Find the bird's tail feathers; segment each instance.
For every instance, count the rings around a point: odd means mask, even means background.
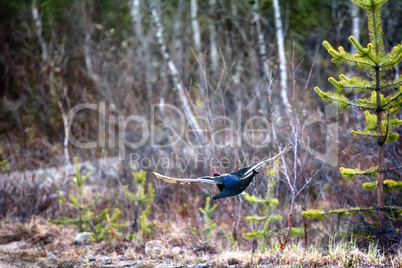
[[[182,184],[183,183],[190,183],[191,181],[187,179],[183,179],[177,178],[166,176],[156,172],[153,172],[156,177],[163,180],[168,183]]]

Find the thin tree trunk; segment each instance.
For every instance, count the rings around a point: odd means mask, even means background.
[[[350,8],[352,20],[352,34],[356,39],[359,43],[360,41],[360,37],[359,39],[360,34],[359,21],[359,11],[358,7],[355,3],[351,2],[350,3]],[[362,126],[364,120],[362,120],[362,114],[360,113],[356,113],[356,119],[357,125],[359,129],[363,127]],[[355,72],[355,68],[350,68],[350,69],[346,75],[347,77],[351,77],[353,76]],[[354,46],[352,46],[351,51],[351,53],[356,54],[357,52]],[[354,97],[354,101],[357,101],[359,95],[355,94],[354,93],[353,99]],[[347,116],[345,116],[346,123],[348,123],[350,115],[349,113]]]
[[[91,36],[91,30],[92,28],[89,21],[88,20],[88,16],[86,10],[86,8],[84,4],[81,5],[83,15],[85,22],[85,29],[84,50],[84,56],[86,69],[89,77],[98,87],[103,88],[101,78],[94,70],[92,61]]]
[[[146,90],[148,99],[150,99],[152,95],[152,85],[150,77],[152,72],[151,68],[151,64],[148,45],[148,39],[144,36],[143,31],[141,12],[141,0],[132,0],[130,13],[132,19],[134,36],[135,36],[138,47],[136,47],[137,53],[136,52],[138,63],[141,62],[145,65],[146,71],[144,74],[145,83],[147,91]]]
[[[159,111],[161,115],[161,119],[163,127],[163,131],[164,135],[168,142],[169,144],[171,139],[169,133],[169,127],[166,120],[165,109],[164,104],[164,99],[163,95],[160,99],[159,106]]]
[[[88,29],[85,35],[84,47],[84,51],[85,63],[88,74],[91,79],[95,84],[101,88],[103,88],[101,77],[94,71],[92,62],[91,51],[91,47],[90,49],[91,43],[91,39],[90,34]]]
[[[84,53],[85,65],[88,76],[96,86],[99,93],[103,95],[106,100],[110,103],[116,103],[113,99],[114,95],[110,86],[108,82],[107,76],[103,76],[97,72],[93,64],[92,58],[98,56],[94,54],[93,43],[91,37],[94,27],[90,17],[88,14],[89,13],[93,12],[93,6],[90,5],[89,8],[90,9],[87,13],[87,7],[84,1],[81,2],[82,21],[85,31],[85,37],[83,45],[84,47],[83,49]]]
[[[383,239],[384,217],[384,211],[383,213],[384,204],[383,189],[384,175],[383,171],[384,169],[383,165],[384,159],[383,147],[386,137],[380,137],[378,141],[378,182],[377,195],[379,211],[379,217],[380,239],[380,244],[384,243]],[[376,114],[377,116],[377,131],[380,136],[382,135],[382,122],[381,118],[382,112],[381,114],[380,91],[381,87],[380,86],[380,68],[376,66],[375,70],[376,78],[375,76],[376,82],[377,106]]]
[[[232,223],[232,234],[234,241],[237,241],[237,232],[236,225],[237,227],[233,211],[233,206],[231,200],[232,199],[228,199],[228,204],[229,212],[231,217]]]
[[[303,220],[304,234],[304,238],[305,246],[307,249],[308,245],[308,234],[307,221],[307,217],[305,216],[303,216]],[[302,205],[302,211],[306,211],[306,206],[308,199],[308,191],[305,191],[304,200],[303,204]],[[331,226],[333,226],[332,224]]]
[[[218,68],[218,60],[219,58],[217,45],[216,38],[216,28],[214,23],[215,23],[216,18],[215,14],[217,13],[215,12],[216,6],[216,0],[209,0],[210,11],[211,17],[209,21],[209,27],[210,47],[210,52],[211,70],[213,74],[217,74]]]
[[[198,69],[199,75],[199,82],[200,84],[202,80],[203,82],[203,75],[201,66],[203,61],[203,57],[201,49],[201,36],[200,29],[198,21],[198,5],[197,0],[191,0],[191,22],[193,33],[193,40],[196,56],[197,54],[197,60],[199,63]]]
[[[44,39],[42,35],[42,24],[39,13],[36,0],[33,0],[31,8],[32,14],[35,24],[35,28],[38,40],[41,47],[42,53],[42,59],[45,63],[46,60],[47,62],[48,56],[47,46]]]
[[[278,48],[279,59],[280,79],[280,93],[282,101],[282,103],[286,109],[286,110],[290,109],[290,106],[287,94],[287,75],[286,60],[284,44],[284,38],[281,17],[279,2],[278,0],[273,0],[274,9],[275,15],[275,21],[276,33]]]
[[[142,29],[142,24],[140,8],[140,1],[138,0],[132,0],[131,8],[130,13],[132,18],[134,34],[137,38],[140,38],[142,34],[143,30]]]
[[[183,62],[185,62],[185,58],[183,56],[184,52],[183,43],[184,36],[183,30],[184,32],[183,25],[183,16],[186,9],[185,3],[184,0],[179,0],[177,4],[178,6],[175,16],[175,19],[173,25],[173,45],[172,58],[176,63],[176,67],[179,69],[177,70],[183,72]]]
[[[68,147],[69,141],[69,136],[70,130],[69,132],[70,125],[69,125],[66,113],[61,101],[59,99],[58,101],[58,105],[61,112],[62,119],[63,121],[64,131],[65,135],[63,145],[64,151],[64,155],[66,160],[66,164],[70,164],[71,163],[71,159]]]
[[[195,132],[200,144],[203,144],[204,140],[205,140],[203,134],[199,131],[195,131],[201,129],[201,128],[196,119],[191,109],[190,104],[188,100],[187,95],[180,79],[179,74],[174,63],[171,59],[171,57],[167,49],[167,47],[163,37],[163,28],[158,14],[155,5],[151,5],[151,11],[157,30],[156,35],[157,41],[160,47],[161,53],[168,65],[169,70],[175,86],[178,91],[180,100],[182,104],[184,113],[190,125]]]
[[[299,120],[296,114],[294,109],[293,112],[293,118],[294,116],[296,122],[296,126],[292,125],[292,130],[294,137],[294,151],[293,172],[293,180],[291,190],[291,204],[289,212],[288,220],[287,233],[286,237],[284,240],[283,245],[285,246],[290,237],[291,229],[292,225],[291,220],[292,220],[292,216],[294,213],[294,204],[296,197],[297,192],[296,188],[297,186],[296,184],[298,176],[297,168],[298,152],[298,141],[299,133],[298,135],[299,124]]]
[[[291,221],[294,210],[295,194],[292,190],[292,194],[290,208],[288,216],[287,233],[286,238],[285,236],[283,243],[282,248],[282,250],[288,241],[290,237],[290,234],[292,225]]]
[[[360,40],[359,35],[360,37],[359,19],[359,12],[357,4],[351,3],[351,8],[352,26],[352,34],[356,39],[359,43]],[[352,46],[352,53],[354,54],[357,52],[354,46]]]
[[[198,8],[197,0],[191,0],[191,23],[193,31],[193,39],[194,45],[197,50],[197,52],[199,52],[201,48],[201,36],[198,22],[197,18]]]
[[[383,146],[387,137],[382,138],[382,120],[381,115],[382,117],[381,106],[381,97],[380,92],[381,88],[380,81],[381,83],[380,76],[380,67],[376,65],[375,70],[376,94],[376,101],[377,107],[376,111],[377,119],[377,131],[380,136],[378,140],[378,169],[379,173],[378,174],[377,191],[377,195],[379,211],[379,243],[383,246],[385,242],[383,229],[384,227],[384,210],[383,212],[384,204],[383,187],[384,177],[384,173],[382,172],[384,169],[383,165],[384,159]],[[380,55],[379,47],[377,44],[377,37],[375,34],[375,51],[376,55]]]
[[[255,0],[253,6],[252,5],[253,21],[255,22],[258,38],[259,53],[261,58],[261,61],[263,65],[263,72],[266,80],[269,82],[271,81],[272,75],[271,71],[269,67],[267,56],[267,52],[264,35],[262,31],[260,19],[259,8],[259,1]]]
[[[71,159],[68,148],[69,140],[69,126],[65,110],[59,97],[56,91],[58,90],[53,87],[56,85],[60,86],[61,83],[55,81],[53,68],[50,68],[49,77],[49,84],[50,94],[56,98],[61,113],[61,117],[63,122],[64,130],[65,135],[63,143],[64,153],[65,159],[67,164],[71,163]],[[31,8],[32,14],[35,24],[35,28],[37,36],[42,52],[42,58],[43,64],[47,65],[50,62],[49,59],[48,47],[42,34],[42,24],[36,0],[33,0]]]

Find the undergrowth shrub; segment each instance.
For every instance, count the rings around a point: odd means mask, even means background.
[[[64,216],[60,216],[55,220],[49,219],[49,222],[58,225],[75,225],[79,232],[91,232],[90,239],[97,242],[104,240],[108,240],[120,238],[122,234],[118,231],[126,228],[125,224],[118,224],[117,222],[121,213],[119,209],[115,208],[113,213],[110,217],[109,208],[105,208],[100,212],[97,211],[96,206],[97,202],[103,197],[100,193],[91,201],[85,204],[83,199],[85,194],[84,189],[84,185],[88,178],[92,173],[91,171],[85,175],[81,175],[80,170],[78,157],[74,157],[75,175],[73,178],[73,185],[76,190],[76,195],[71,193],[67,199],[65,198],[64,193],[60,190],[57,191],[60,203],[65,205],[74,209],[76,213],[76,217],[74,218]]]
[[[149,235],[153,231],[155,224],[149,222],[148,218],[151,212],[151,205],[154,200],[155,196],[155,191],[151,182],[145,190],[146,172],[142,170],[138,172],[132,172],[133,179],[134,185],[134,192],[129,191],[129,185],[123,185],[124,198],[128,201],[129,207],[133,209],[133,213],[131,221],[131,230],[128,239],[131,240],[135,239],[138,242],[142,243]]]

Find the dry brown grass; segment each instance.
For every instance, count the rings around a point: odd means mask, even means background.
[[[264,252],[251,253],[250,251],[243,251],[229,252],[221,249],[219,245],[211,245],[201,248],[194,238],[189,237],[179,226],[172,224],[159,238],[162,242],[161,253],[157,256],[145,256],[144,246],[140,246],[130,241],[125,241],[94,243],[79,245],[73,244],[74,229],[52,225],[40,218],[34,218],[28,223],[20,223],[7,220],[0,222],[0,267],[51,267],[55,266],[62,267],[100,267],[107,264],[111,267],[120,267],[124,265],[137,265],[143,267],[189,265],[203,263],[213,267],[226,267],[232,265],[243,267],[263,265],[284,265],[290,267],[305,267],[338,266],[350,267],[359,266],[373,266],[402,267],[402,248],[400,247],[392,254],[384,254],[373,245],[366,249],[361,249],[353,242],[333,242],[325,249],[312,245],[307,248],[300,244],[291,244],[283,250],[276,248],[272,248]],[[89,262],[92,257],[97,260]]]

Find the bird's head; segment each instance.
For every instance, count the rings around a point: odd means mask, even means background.
[[[221,176],[221,173],[217,172],[214,172],[213,175],[214,177]]]

